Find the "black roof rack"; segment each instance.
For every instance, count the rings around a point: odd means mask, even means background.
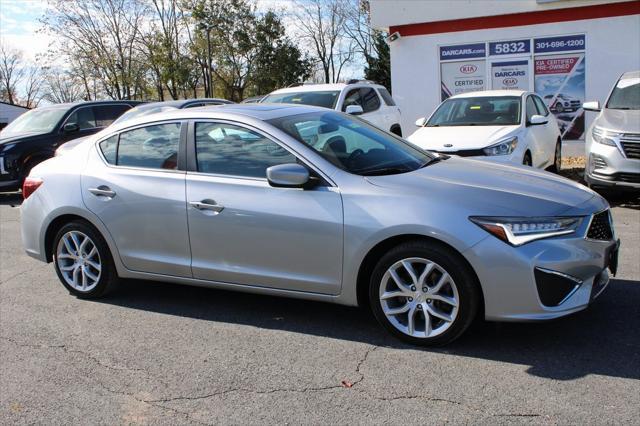
[[[364,83],[373,84],[377,84],[377,83],[371,80],[363,79],[351,79],[347,81],[347,84]]]

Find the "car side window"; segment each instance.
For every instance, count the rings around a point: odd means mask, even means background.
[[[163,124],[153,125],[123,132],[120,135],[117,151],[117,166],[123,166],[162,169],[167,169],[172,170],[177,168],[178,149],[180,138],[180,123]]]
[[[100,148],[105,159],[109,164],[114,165],[116,164],[116,160],[118,140],[118,135],[116,134],[104,140],[99,143]]]
[[[374,111],[380,108],[380,100],[378,96],[373,88],[361,88],[360,91],[362,102],[363,112],[365,113]]]
[[[532,96],[528,96],[526,102],[526,109],[527,121],[528,123],[533,115],[537,115],[539,113],[538,111],[535,103]]]
[[[295,156],[275,142],[251,130],[241,127],[224,123],[201,122],[196,124],[195,131],[195,137],[197,168],[199,172],[226,175],[256,178],[266,178],[266,169],[275,165],[298,162]]]
[[[378,90],[386,105],[389,106],[396,106],[395,102],[392,97],[390,93],[388,92],[386,88],[379,88]]]
[[[93,108],[89,107],[81,107],[76,110],[70,115],[66,121],[67,125],[73,123],[78,124],[80,130],[90,129],[96,127],[96,122]]]
[[[118,117],[131,108],[128,104],[115,104],[113,105],[101,105],[92,107],[95,119],[95,123],[97,127],[106,127],[113,123]]]
[[[546,117],[549,113],[548,109],[542,100],[537,96],[533,96],[533,98],[537,107],[538,113]]]
[[[361,94],[360,89],[353,89],[349,91],[345,97],[343,104],[342,111],[346,111],[347,106],[354,105],[356,105],[363,106],[362,102]],[[363,107],[363,111],[364,111],[364,107]]]

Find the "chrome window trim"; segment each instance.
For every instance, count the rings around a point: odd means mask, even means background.
[[[117,169],[147,171],[156,171],[166,173],[173,173],[186,174],[186,170],[174,169],[176,170],[144,167],[123,166],[110,164],[106,159],[100,147],[100,143],[116,135],[118,136],[118,148],[119,146],[119,140],[120,134],[124,132],[136,130],[140,128],[157,125],[177,123],[181,125],[181,139],[178,148],[178,156],[180,156],[180,144],[182,144],[182,126],[185,125],[186,120],[160,120],[162,121],[144,123],[122,129],[99,139],[94,142],[94,147],[97,151],[100,158],[106,167]]]
[[[250,124],[227,119],[197,118],[188,120],[193,123],[194,152],[186,154],[188,155],[196,155],[195,126],[198,123],[204,123],[208,122],[219,123],[224,123],[246,128],[259,134],[280,146],[306,165],[314,171],[332,187],[337,187],[336,183],[328,177],[328,175],[301,154],[292,148],[282,142],[262,129],[258,129]],[[194,173],[200,175],[206,175],[216,177],[226,177],[246,179],[267,181],[266,177],[262,178],[245,176],[217,174],[189,170],[188,174]],[[194,157],[195,162],[197,168],[197,159]]]

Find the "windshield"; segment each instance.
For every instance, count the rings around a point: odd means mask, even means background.
[[[64,115],[69,110],[66,108],[45,108],[43,109],[35,109],[22,114],[1,131],[1,137],[8,137],[22,134],[33,133],[48,133],[52,131]]]
[[[310,147],[327,160],[336,166],[351,173],[365,176],[403,173],[415,170],[428,164],[436,157],[411,145],[405,141],[370,125],[362,120],[339,113],[327,111],[302,114],[269,120],[269,123]]]
[[[619,80],[612,92],[607,103],[606,108],[610,109],[633,110],[640,110],[640,78],[628,78]]]
[[[129,110],[122,115],[116,120],[112,124],[120,123],[127,120],[134,118],[162,112],[170,110],[177,109],[175,107],[158,105],[159,106],[147,107],[136,107]]]
[[[279,103],[302,104],[323,107],[332,109],[335,107],[340,91],[320,91],[312,92],[306,91],[304,92],[292,92],[268,95],[260,102],[265,103]]]
[[[497,97],[469,97],[449,99],[442,103],[428,121],[427,127],[448,126],[493,126],[516,125],[520,124],[521,98],[513,96],[501,96]]]

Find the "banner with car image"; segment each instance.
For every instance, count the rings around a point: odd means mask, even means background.
[[[585,97],[585,53],[570,53],[546,56],[536,56],[534,73],[535,79],[535,92],[540,95],[556,118],[561,131],[563,140],[578,140],[583,139],[584,129],[584,112],[582,107]]]

